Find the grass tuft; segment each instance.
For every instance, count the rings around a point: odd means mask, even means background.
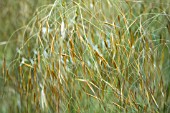
[[[170,111],[169,103],[170,85],[169,71],[170,55],[169,50],[170,42],[169,37],[170,33],[169,26],[170,21],[169,8],[170,3],[166,0],[146,1],[134,1],[128,0],[124,1],[114,0],[116,1],[107,0],[103,1],[99,0],[95,1],[91,0],[82,1],[78,0],[66,1],[57,0],[52,4],[42,6],[37,9],[29,22],[22,28],[25,30],[17,30],[11,37],[6,45],[5,51],[10,48],[16,34],[18,37],[16,46],[17,50],[13,61],[7,63],[5,57],[2,63],[2,74],[1,78],[2,84],[2,90],[0,107],[0,111],[5,113],[10,112],[40,112],[44,113],[49,112],[82,112],[86,113],[101,112],[131,112],[166,112]]]

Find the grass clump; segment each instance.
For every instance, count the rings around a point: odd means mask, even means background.
[[[170,108],[169,90],[170,86],[169,69],[169,32],[169,2],[166,0],[149,2],[141,1],[113,1],[109,0],[103,1],[99,0],[95,1],[91,0],[81,1],[80,0],[64,1],[57,0],[52,4],[40,7],[36,11],[34,16],[24,30],[23,36],[18,43],[19,47],[13,61],[7,67],[4,58],[3,67],[3,73],[2,77],[4,81],[4,86],[3,93],[1,97],[3,101],[1,105],[4,110],[9,106],[11,111],[16,112],[84,112],[84,113],[91,112],[131,112],[168,112]],[[10,102],[3,102],[6,100],[10,100]]]

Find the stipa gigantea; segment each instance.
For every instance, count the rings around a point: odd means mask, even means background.
[[[144,90],[145,94],[147,100],[146,100],[150,105],[150,100],[151,102],[150,98],[149,93],[147,89],[147,85]]]
[[[46,35],[51,31],[48,21],[48,20],[47,18],[46,25]]]
[[[52,77],[52,80],[58,79],[56,74],[53,70],[49,70]]]
[[[123,102],[125,102],[125,98],[123,98],[123,96],[125,93],[124,94],[125,86],[125,80],[124,78],[122,85],[121,84],[120,94],[121,92],[120,100],[122,105],[126,104]]]
[[[159,105],[158,105],[156,100],[155,99],[155,98],[151,92],[151,97],[154,103],[158,110],[159,110]]]
[[[107,65],[108,67],[109,65],[106,59],[102,56],[95,50],[94,51],[95,56],[96,56],[100,59],[98,60],[102,62],[101,63],[105,63],[104,64],[105,69]],[[99,64],[100,64],[100,63],[99,63]]]
[[[38,34],[38,38],[42,47],[44,47],[43,44],[42,40],[43,34],[41,33],[43,33],[42,29],[43,31],[42,25],[42,21],[39,25],[39,29],[40,29]]]
[[[23,77],[22,70],[22,66],[19,66],[19,74],[21,78]]]
[[[62,54],[62,58],[64,62],[63,66],[64,64],[64,69],[66,69],[67,65],[67,60],[68,60],[70,56],[66,54]]]
[[[41,58],[39,50],[38,52],[38,56],[37,57],[38,61],[38,65],[39,69],[40,67],[41,63],[40,65],[41,61]]]
[[[72,40],[72,38],[69,42],[70,44],[70,48],[71,46],[70,50],[71,58],[74,64],[75,62],[75,55],[74,48],[74,44]]]
[[[81,82],[87,83],[86,84],[90,89],[94,95],[91,94],[86,91],[85,92],[86,94],[100,101],[101,101],[100,97],[99,99],[96,93],[91,85],[91,84],[95,86],[96,88],[97,86],[93,84],[93,83],[88,81],[84,79],[75,79]]]
[[[144,88],[144,82],[142,76],[140,72],[138,72],[140,81],[139,82],[139,87],[140,85],[139,90],[142,92]]]
[[[3,62],[2,73],[5,78],[6,66],[6,60],[4,56]]]
[[[104,39],[104,43],[107,49],[109,49],[108,42],[107,44],[106,39]]]
[[[100,1],[96,2],[86,0],[88,1],[82,3],[76,2],[65,4],[59,6],[60,2],[54,2],[57,3],[57,7],[53,7],[48,17],[47,20],[41,19],[48,9],[44,12],[36,22],[39,22],[38,26],[35,25],[35,29],[31,29],[31,34],[35,33],[38,36],[36,45],[30,43],[29,57],[31,57],[32,48],[37,47],[38,52],[35,56],[34,63],[29,64],[28,61],[23,62],[23,65],[21,65],[18,73],[23,82],[20,88],[23,97],[25,89],[28,93],[26,98],[30,99],[30,95],[34,94],[34,103],[36,103],[36,112],[42,112],[41,110],[46,108],[46,100],[51,112],[56,111],[60,112],[59,108],[63,109],[67,108],[70,113],[73,109],[77,109],[82,112],[87,112],[86,107],[82,106],[86,103],[89,108],[92,104],[97,105],[106,106],[107,111],[114,112],[113,109],[119,111],[136,112],[140,112],[140,109],[144,108],[146,112],[153,110],[157,104],[160,108],[160,103],[157,99],[156,87],[151,93],[148,88],[152,86],[148,84],[155,84],[156,77],[148,76],[149,72],[146,71],[153,71],[157,68],[145,69],[149,67],[149,63],[155,61],[157,66],[161,63],[162,68],[158,70],[162,71],[165,58],[166,60],[166,51],[163,50],[160,60],[157,55],[151,55],[152,50],[157,51],[157,50],[150,47],[150,42],[143,37],[147,29],[147,33],[155,34],[152,30],[156,27],[154,25],[151,30],[148,26],[146,29],[142,21],[145,21],[144,15],[138,12],[144,13],[147,11],[147,7],[136,9],[136,5],[131,6],[131,1],[126,1],[129,5],[123,4],[122,9],[120,5],[117,7],[118,14],[109,13],[113,9],[112,5],[116,2],[108,1],[104,1],[102,4]],[[71,75],[67,80],[64,75],[70,75],[70,73],[74,75],[75,78],[83,77],[84,79],[88,77],[89,82],[83,82],[86,84],[79,88],[79,85]],[[51,88],[51,92],[46,93],[45,88],[42,90],[39,89],[39,82],[38,78],[50,83],[43,86]],[[165,82],[162,78],[159,82],[162,95],[167,95],[163,91]],[[24,76],[29,74],[29,69],[33,70],[34,76],[34,81],[31,81],[30,77]],[[42,52],[46,48],[48,54],[53,54],[46,58],[45,59]],[[54,19],[54,32],[50,32],[50,24]],[[77,9],[76,14],[73,12],[69,12],[73,4]],[[74,26],[74,32],[67,32],[70,24]],[[74,23],[69,23],[70,15],[74,16],[75,18]],[[39,76],[39,73],[43,73],[45,69],[48,76]],[[92,107],[89,111],[94,111],[101,108],[99,107]],[[67,33],[69,34],[69,39],[67,44],[65,44],[66,41],[62,38],[67,38]],[[9,76],[10,81],[16,82],[15,77]],[[133,35],[135,34],[134,29],[138,29],[138,36]],[[143,39],[143,47],[138,40],[138,39]],[[160,35],[161,42],[165,35]],[[103,23],[110,26],[108,27],[103,27]],[[144,58],[142,59],[141,55],[144,50]],[[113,68],[105,68],[108,64]],[[109,104],[113,100],[112,109]],[[26,109],[32,109],[29,104]],[[156,45],[162,47],[163,43],[162,41],[160,45]],[[140,17],[142,18],[139,24],[138,21]],[[90,38],[93,43],[88,43]],[[110,44],[106,41],[110,38]],[[33,88],[34,92],[28,92]],[[109,11],[105,11],[108,7],[109,5]],[[114,20],[113,24],[108,22]],[[155,43],[152,43],[153,47],[155,47]],[[5,75],[5,71],[3,68],[3,74]],[[143,72],[147,74],[145,78]],[[139,83],[134,83],[139,79]],[[54,18],[59,15],[60,12],[60,17]],[[144,63],[141,60],[146,59]],[[78,99],[77,96],[77,92],[79,92]],[[77,101],[78,105],[73,103]],[[58,10],[57,14],[54,10]],[[41,24],[40,20],[44,20]],[[83,50],[87,48],[87,52]],[[90,81],[94,81],[92,85]],[[67,96],[71,93],[71,97]],[[53,11],[56,13],[53,16]],[[151,41],[153,36],[152,35],[150,39]],[[114,18],[119,15],[117,19]],[[2,67],[5,68],[4,63]],[[35,83],[36,87],[32,84]],[[99,9],[100,7],[100,11],[96,11]],[[103,75],[100,78],[99,75]],[[85,90],[85,93],[81,92]],[[86,100],[84,98],[86,94]],[[129,93],[131,90],[132,94]],[[146,103],[148,104],[143,107]],[[112,79],[114,80],[112,84]],[[163,98],[163,96],[158,98]],[[109,99],[107,103],[107,98]],[[146,3],[142,3],[142,5]]]
[[[25,63],[23,63],[24,65],[30,68],[33,68],[33,66],[29,64]]]
[[[94,90],[90,84],[89,85],[88,81],[86,81],[87,86],[88,86],[95,96],[93,96],[97,98],[97,96]]]
[[[51,50],[50,48],[52,55],[54,52],[54,45],[55,37],[52,36],[52,34],[50,34],[50,37],[52,37],[51,46]]]
[[[44,88],[42,86],[41,93],[41,106],[43,110],[46,108],[47,108],[47,103],[46,96],[44,92]]]
[[[161,90],[162,96],[165,97],[165,94],[163,90],[164,90],[164,86],[163,88],[164,84],[163,78],[162,75],[160,81],[159,86]]]
[[[57,113],[59,113],[60,107],[60,96],[58,90],[57,92],[57,87],[55,86],[51,86],[51,90],[53,95],[55,96],[56,102],[56,107],[55,108]]]
[[[91,68],[85,65],[85,71],[88,73],[86,74],[90,76],[90,78],[93,78],[95,74],[94,75],[94,71],[91,70]]]
[[[86,67],[85,62],[82,61],[81,63],[83,70],[84,74],[86,74]]]
[[[64,39],[66,35],[65,32],[65,24],[64,20],[62,20],[61,25],[61,35],[63,39]]]
[[[136,103],[135,102],[136,98],[135,93],[132,92],[132,90],[129,90],[128,100],[127,104],[128,102],[129,106],[132,106],[130,107],[135,108],[136,112],[138,108],[138,107]]]
[[[118,108],[123,110],[124,112],[125,110],[125,108],[117,103],[116,102],[112,102],[112,104],[113,104],[118,107]]]
[[[122,7],[121,10],[121,14],[123,18],[124,23],[126,27],[127,31],[129,31],[128,28],[128,22],[126,18],[125,13],[124,14]]]
[[[119,24],[121,22],[120,19],[120,15],[118,15],[117,17]]]
[[[37,80],[37,64],[34,64],[33,75],[33,80],[35,84]]]
[[[135,39],[134,41],[134,34],[131,29],[132,28],[129,28],[130,36],[129,44],[132,49],[133,49],[134,43]]]
[[[78,25],[76,28],[76,33],[78,37],[83,44],[87,45],[87,48],[88,46],[89,48],[88,43],[86,43],[81,34],[79,30],[80,29],[81,29]]]
[[[22,57],[22,62],[21,60],[20,66],[24,65],[25,66],[31,68],[32,68],[34,67],[30,64],[25,62],[28,61],[26,58]]]

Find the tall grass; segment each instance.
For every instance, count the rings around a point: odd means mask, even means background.
[[[28,23],[32,16],[38,6],[41,6],[46,4],[53,3],[54,0],[33,0],[21,0],[17,1],[5,0],[1,0],[0,3],[0,11],[1,9],[0,18],[0,51],[3,51],[1,52],[0,53],[0,58],[3,59],[4,48],[7,43],[10,43],[10,47],[7,48],[5,52],[7,61],[8,60],[9,62],[12,58],[11,56],[16,53],[16,47],[19,41],[23,36],[22,32],[25,27]],[[13,36],[11,37],[14,37],[9,41],[8,42],[9,37]],[[1,64],[2,64],[1,60],[0,63]],[[13,44],[14,43],[16,44]]]
[[[4,81],[3,88],[3,92],[1,96],[2,103],[0,104],[2,112],[45,112],[77,112],[92,113],[105,112],[109,113],[113,112],[166,112],[170,111],[170,101],[169,96],[170,92],[169,63],[169,37],[170,31],[168,26],[170,21],[169,10],[169,4],[168,0],[154,1],[131,1],[107,0],[103,1],[99,0],[86,0],[82,1],[78,0],[66,1],[57,0],[52,4],[40,7],[36,10],[32,18],[25,28],[22,36],[19,40],[17,45],[18,49],[14,59],[10,64],[6,65],[6,61],[4,57],[2,75]]]

